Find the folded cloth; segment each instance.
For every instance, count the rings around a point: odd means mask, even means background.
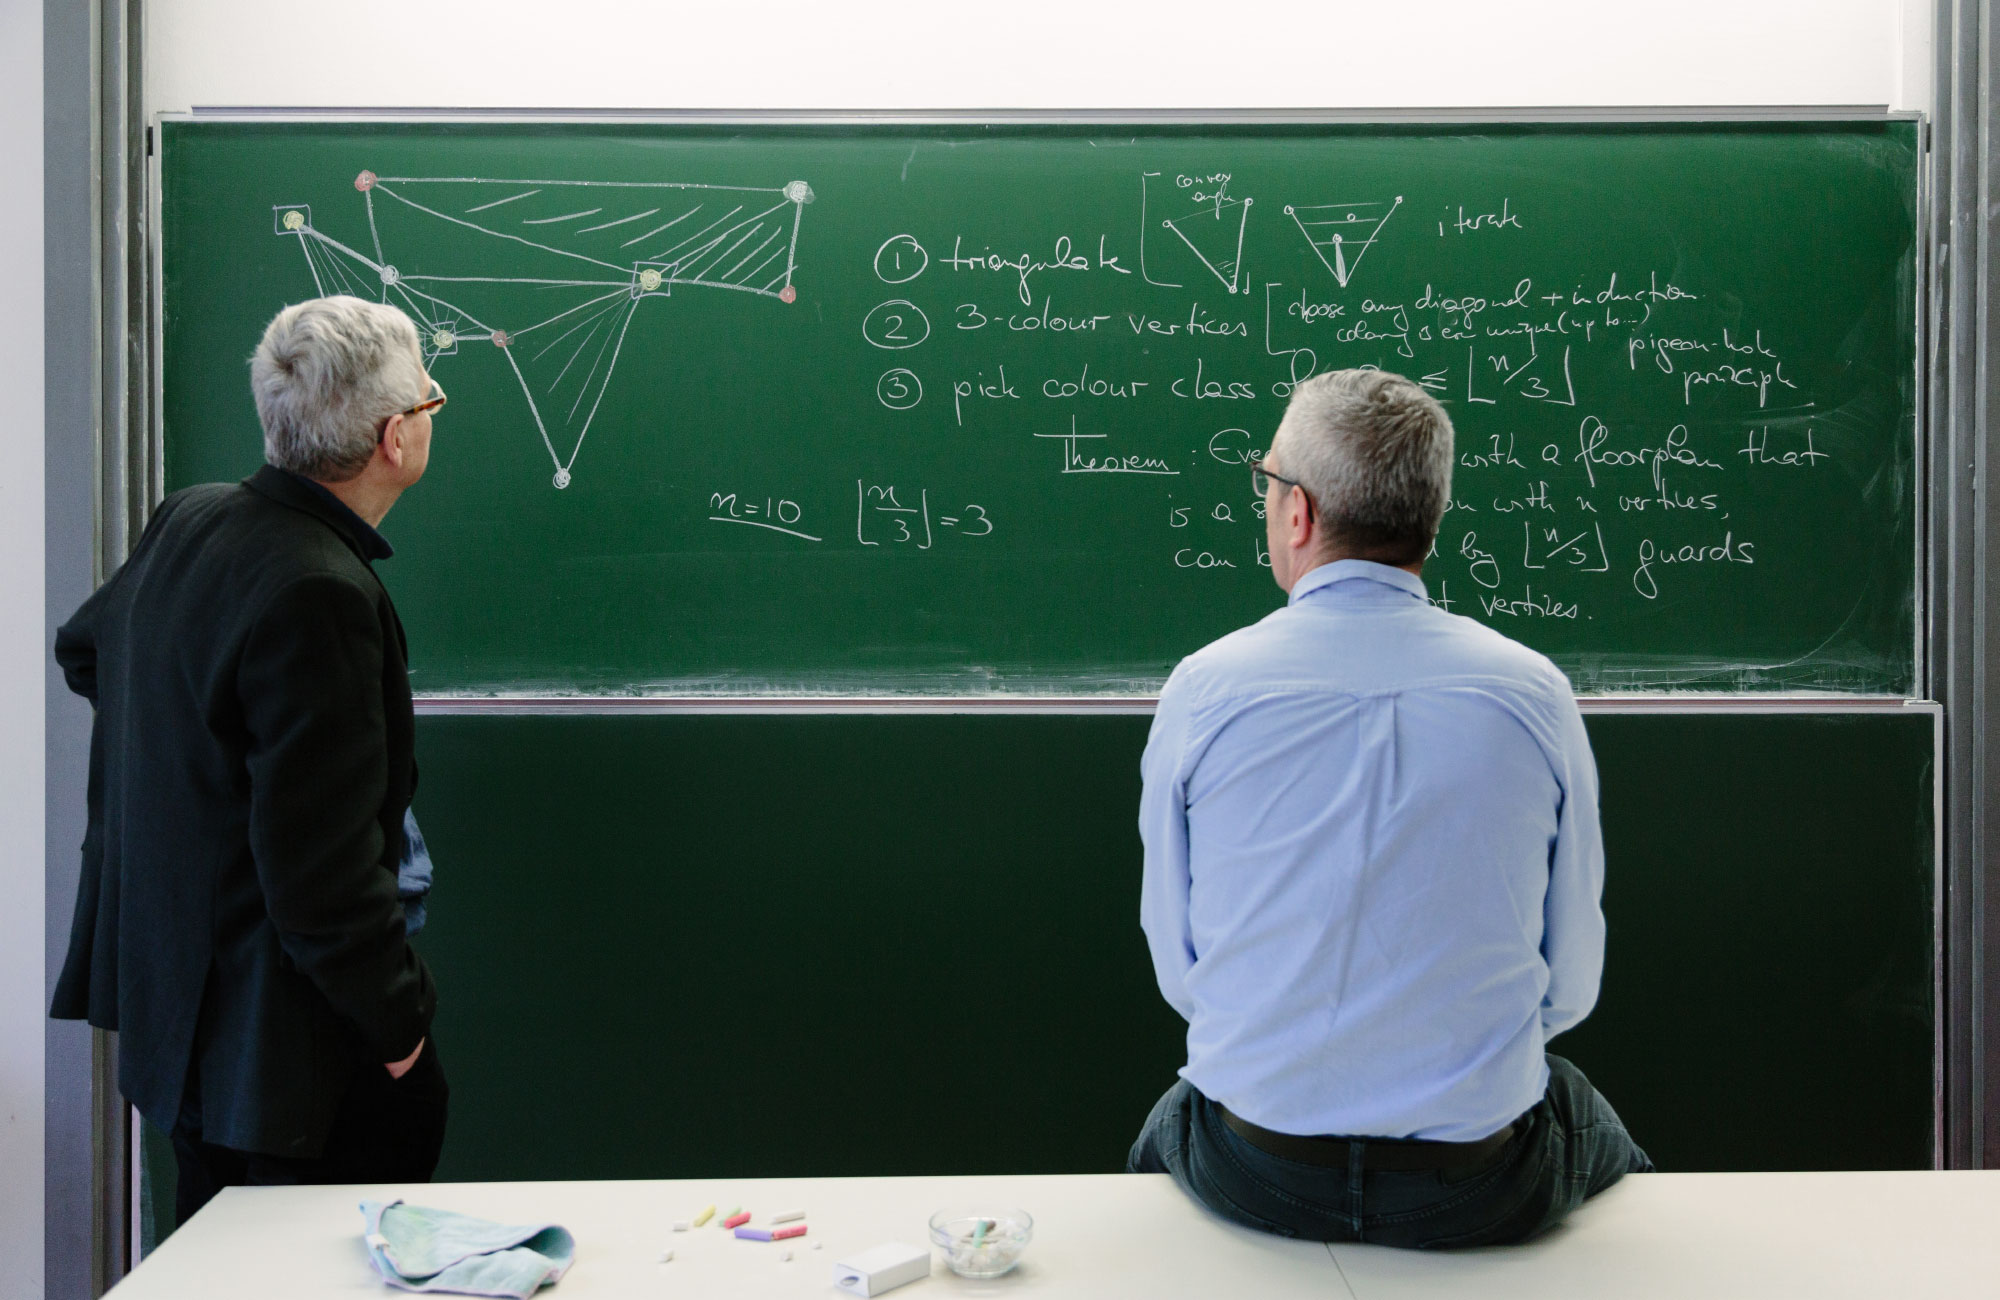
[[[575,1260],[575,1241],[568,1231],[557,1225],[508,1226],[443,1210],[408,1205],[399,1200],[386,1203],[365,1200],[361,1205],[370,1257],[388,1284],[411,1292],[441,1292],[527,1300],[541,1287],[559,1281]]]

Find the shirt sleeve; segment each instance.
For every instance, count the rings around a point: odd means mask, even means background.
[[[238,688],[249,735],[250,845],[268,913],[285,952],[340,1013],[370,1041],[383,1062],[407,1058],[427,1033],[436,995],[428,971],[408,944],[396,875],[384,861],[383,805],[387,797],[388,744],[381,678],[385,635],[370,593],[339,577],[324,575],[298,580],[274,597],[249,636],[238,672]]]
[[[1554,1037],[1584,1020],[1598,998],[1605,950],[1606,927],[1601,908],[1605,863],[1599,816],[1597,772],[1582,717],[1565,681],[1559,691],[1557,773],[1563,791],[1557,833],[1551,854],[1549,886],[1545,897],[1542,953],[1550,975],[1540,1014],[1545,1038]]]
[[[1193,1002],[1185,980],[1195,961],[1189,921],[1190,866],[1185,773],[1182,769],[1188,730],[1187,688],[1183,672],[1178,668],[1163,688],[1143,758],[1139,829],[1144,848],[1140,922],[1148,942],[1162,996],[1185,1019],[1192,1019]]]

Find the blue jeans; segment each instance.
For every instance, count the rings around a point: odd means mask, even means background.
[[[1493,1245],[1525,1241],[1555,1225],[1585,1199],[1604,1190],[1628,1172],[1653,1172],[1653,1163],[1633,1141],[1611,1106],[1572,1063],[1551,1053],[1549,1088],[1501,1151],[1474,1166],[1417,1171],[1367,1170],[1359,1159],[1349,1169],[1312,1165],[1269,1154],[1224,1125],[1218,1106],[1182,1078],[1157,1102],[1127,1160],[1129,1173],[1168,1173],[1185,1192],[1217,1214],[1245,1226],[1287,1237],[1432,1249]]]

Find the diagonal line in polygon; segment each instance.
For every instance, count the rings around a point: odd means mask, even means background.
[[[1201,204],[1194,212],[1163,220],[1162,224],[1180,238],[1203,264],[1232,294],[1242,291],[1241,258],[1251,200],[1218,198]]]

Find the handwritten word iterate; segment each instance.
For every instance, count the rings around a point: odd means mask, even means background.
[[[1437,222],[1440,238],[1447,234],[1447,225],[1461,236],[1483,229],[1522,228],[1518,216],[1510,211],[1510,199],[1504,198],[1500,212],[1476,213],[1468,216],[1462,205],[1457,208],[1456,219],[1448,218]]]
[[[1130,270],[1119,265],[1117,257],[1106,253],[1107,236],[1100,235],[1096,263],[1076,250],[1069,235],[1056,239],[1053,255],[1044,261],[1025,251],[1012,257],[995,252],[988,245],[981,254],[969,255],[963,253],[963,236],[955,236],[952,254],[939,262],[955,271],[1013,272],[1018,278],[1018,293],[1022,304],[1032,306],[1035,299],[1030,284],[1031,276],[1050,271],[1075,271],[1108,270],[1123,275],[1131,274]]]

